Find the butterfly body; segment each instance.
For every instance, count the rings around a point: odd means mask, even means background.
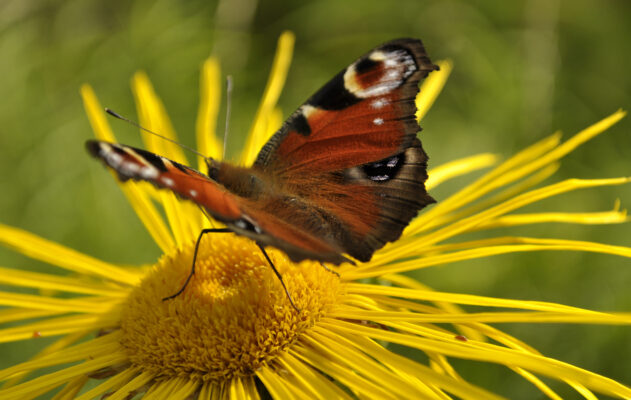
[[[264,146],[251,167],[241,167],[208,158],[208,173],[204,174],[193,169],[149,152],[127,146],[99,141],[87,141],[89,152],[117,172],[120,179],[147,181],[196,203],[234,232],[251,238],[263,246],[271,245],[282,250],[294,261],[310,259],[339,264],[350,260],[345,254],[361,261],[368,261],[374,252],[390,241],[394,241],[420,209],[434,201],[425,190],[427,157],[416,135],[420,129],[415,116],[419,80],[436,68],[428,59],[420,41],[413,39],[400,39],[379,46],[339,73],[293,114]]]

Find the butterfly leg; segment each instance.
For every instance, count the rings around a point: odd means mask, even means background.
[[[195,272],[195,265],[200,243],[202,238],[205,234],[212,233],[222,233],[233,232],[226,228],[208,228],[202,230],[199,235],[196,242],[193,258],[191,269],[189,274],[182,287],[174,294],[169,296],[162,299],[164,301],[172,299],[180,295],[184,291],[191,279]]]
[[[299,313],[301,311],[295,304],[285,284],[281,275],[277,270],[270,258],[266,252],[263,246],[257,243],[258,246],[261,250],[266,259],[279,280],[288,298],[290,303],[295,310]]]
[[[331,269],[327,267],[324,263],[320,262],[320,265],[327,271],[331,273],[336,275],[339,279],[341,277],[339,273],[338,272]]]

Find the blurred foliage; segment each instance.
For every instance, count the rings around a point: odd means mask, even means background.
[[[628,40],[631,36],[631,2],[586,0],[471,1],[405,0],[390,2],[373,0],[269,1],[241,0],[217,2],[189,1],[3,0],[0,9],[0,220],[108,261],[133,264],[153,262],[160,254],[104,169],[86,155],[82,143],[92,135],[77,90],[82,83],[91,83],[103,104],[133,118],[135,112],[128,82],[134,72],[145,69],[163,100],[183,143],[193,144],[198,97],[198,76],[201,63],[210,53],[221,57],[223,73],[233,75],[235,83],[228,156],[234,158],[241,146],[265,84],[278,35],[288,28],[296,33],[295,59],[280,103],[286,116],[346,64],[377,44],[398,37],[421,37],[432,59],[452,58],[456,68],[440,98],[422,123],[424,130],[421,135],[432,165],[480,152],[493,152],[507,156],[561,128],[566,137],[622,107],[629,108],[631,97],[631,52]],[[508,255],[419,271],[413,275],[438,290],[551,301],[595,309],[624,311],[631,308],[629,259],[569,252]],[[629,328],[540,325],[501,326],[548,355],[631,384]],[[569,156],[554,179],[629,176],[631,155],[630,119],[626,120]],[[581,239],[630,246],[630,225],[596,227],[553,224],[493,233]],[[630,186],[568,194],[527,210],[593,211],[611,209],[616,198],[621,196],[623,208],[631,205]],[[532,398],[534,389],[504,369],[461,362],[462,374],[474,382],[513,398]],[[0,365],[11,365],[34,353],[41,343],[0,346]],[[0,248],[1,265],[34,270],[53,269]],[[122,143],[140,144],[135,128],[114,120],[110,121]],[[438,201],[473,178],[469,175],[433,192]]]

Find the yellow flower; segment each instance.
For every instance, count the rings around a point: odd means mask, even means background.
[[[201,244],[196,274],[184,293],[167,303],[160,299],[177,291],[188,272],[196,235],[210,224],[196,206],[146,184],[126,183],[120,187],[164,255],[152,266],[132,267],[105,263],[16,228],[0,225],[0,242],[28,256],[65,269],[70,274],[61,276],[1,268],[0,284],[39,289],[40,295],[0,291],[1,343],[51,335],[59,338],[30,360],[0,371],[0,399],[30,399],[58,389],[55,399],[90,399],[108,395],[109,400],[128,398],[141,392],[147,399],[272,398],[500,398],[460,377],[450,359],[469,359],[506,366],[550,398],[560,398],[540,377],[561,380],[586,398],[594,398],[593,391],[616,397],[631,397],[631,389],[615,381],[543,355],[525,343],[487,324],[500,322],[614,324],[630,324],[629,314],[597,312],[553,303],[511,300],[435,291],[400,273],[425,267],[505,253],[540,250],[577,250],[631,257],[631,248],[569,240],[506,236],[474,241],[454,241],[459,235],[477,230],[555,221],[583,224],[602,224],[626,222],[625,212],[618,209],[597,213],[556,213],[518,214],[513,211],[543,199],[577,189],[628,183],[628,178],[588,180],[573,179],[533,189],[556,170],[560,159],[622,118],[625,112],[619,111],[561,143],[559,134],[551,135],[500,164],[494,155],[484,154],[458,160],[430,171],[429,189],[453,177],[498,164],[486,174],[423,213],[407,227],[402,238],[377,252],[371,261],[352,268],[345,265],[335,269],[340,277],[309,261],[294,266],[281,251],[269,251],[301,312],[295,312],[257,246],[247,239],[224,233],[207,235]],[[242,163],[251,163],[258,148],[281,123],[281,114],[276,106],[291,58],[294,36],[282,34],[271,76],[244,150]],[[219,159],[222,147],[214,132],[219,101],[220,72],[217,61],[209,58],[203,66],[201,101],[197,126],[198,149],[203,153]],[[142,125],[176,140],[167,115],[145,75],[139,72],[132,82]],[[92,90],[85,85],[81,91],[90,120],[98,139],[116,141]],[[440,91],[452,66],[442,61],[440,73],[433,73],[423,86],[418,101],[420,119]],[[143,133],[147,149],[186,164],[182,150],[171,143]],[[391,343],[426,354],[428,363],[417,362],[389,349]],[[485,307],[485,312],[464,312],[460,305]]]

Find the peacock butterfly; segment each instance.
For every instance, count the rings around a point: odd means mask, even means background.
[[[208,175],[147,151],[119,144],[90,140],[86,144],[89,153],[117,172],[120,180],[146,181],[196,203],[215,219],[225,224],[228,231],[251,238],[260,246],[272,246],[282,250],[295,262],[308,259],[339,264],[350,260],[345,254],[360,261],[369,261],[376,250],[399,238],[403,230],[420,209],[433,202],[425,189],[427,157],[417,136],[420,129],[415,116],[419,81],[438,68],[431,63],[419,39],[397,39],[384,44],[367,53],[338,74],[295,111],[263,147],[251,167],[243,167],[207,158]]]

